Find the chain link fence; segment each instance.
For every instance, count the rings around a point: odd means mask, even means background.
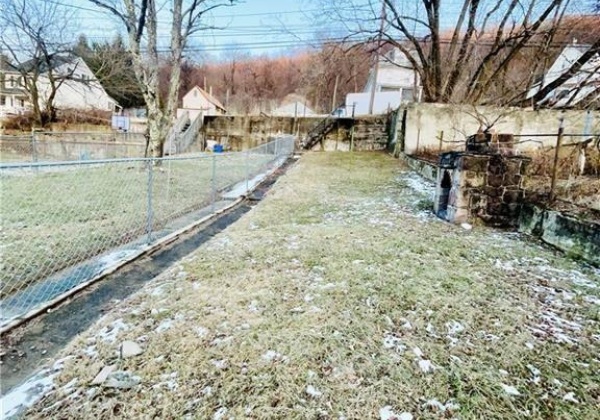
[[[71,132],[34,132],[28,135],[12,136],[0,136],[0,162],[21,162],[56,161],[89,160],[143,157],[145,150],[145,139],[143,134],[137,133],[119,133],[115,132],[101,133],[83,132],[79,133]]]
[[[120,261],[130,259],[168,235],[210,214],[231,204],[231,200],[245,194],[294,152],[294,136],[281,136],[273,141],[243,152],[169,157],[158,159],[124,159],[88,161],[5,164],[0,164],[0,233],[2,245],[0,263],[0,327],[8,324],[102,273]]]

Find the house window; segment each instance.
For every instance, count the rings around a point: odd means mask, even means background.
[[[0,106],[5,106],[6,104],[6,97],[4,96],[0,96]]]
[[[414,99],[414,90],[410,88],[404,88],[406,89],[402,89],[402,100],[405,101],[413,101]]]
[[[192,96],[197,97],[197,91],[194,91],[194,95]]]
[[[10,80],[9,78],[10,83],[10,87],[15,87],[15,80],[14,76],[10,76]]]
[[[0,74],[0,89],[5,87],[5,74]]]
[[[19,105],[20,107],[24,107],[25,105],[25,101],[22,99],[19,100]]]
[[[383,92],[398,92],[400,89],[401,88],[390,86],[381,86],[380,91]]]

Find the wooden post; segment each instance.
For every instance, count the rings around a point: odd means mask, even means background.
[[[555,152],[553,165],[549,199],[551,203],[555,201],[555,189],[556,179],[558,167],[559,154],[563,136],[564,130],[564,118],[561,118],[558,132]]]
[[[439,150],[438,154],[440,154],[442,153],[443,143],[444,132],[445,131],[441,130],[439,136]]]

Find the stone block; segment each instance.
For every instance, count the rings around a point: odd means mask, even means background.
[[[481,156],[465,155],[461,157],[460,162],[458,166],[462,168],[464,171],[481,172],[487,172],[487,168],[489,160],[489,156]]]
[[[457,223],[458,224],[467,222],[469,218],[469,211],[465,208],[457,208],[453,206],[449,206],[447,214],[447,220],[453,223]]]
[[[498,174],[494,173],[489,173],[487,179],[487,184],[492,187],[501,187],[504,183],[504,177],[502,173]]]
[[[493,199],[494,198],[501,197],[503,192],[499,187],[495,187],[491,186],[488,185],[483,188],[483,193],[489,197]]]
[[[520,172],[509,172],[504,174],[503,185],[506,186],[514,186],[518,187],[521,183],[522,177],[519,173]]]
[[[502,203],[498,201],[488,201],[487,206],[487,214],[492,215],[498,215],[502,214],[503,210]]]
[[[453,206],[459,208],[467,208],[469,203],[469,194],[467,189],[463,188],[452,188],[449,195],[448,205]]]
[[[469,170],[463,172],[464,184],[467,188],[479,187],[483,187],[487,181],[486,172],[480,171],[478,172]]]
[[[479,211],[477,210],[481,209],[485,209],[487,206],[488,198],[485,194],[479,193],[473,193],[470,197],[470,206],[471,210]]]
[[[522,202],[524,196],[524,192],[522,190],[516,189],[505,189],[504,194],[503,192],[502,199],[503,203],[509,204],[514,203],[518,203]]]
[[[506,159],[505,166],[505,172],[510,173],[514,173],[519,174],[520,172],[521,164],[521,160],[519,159]]]

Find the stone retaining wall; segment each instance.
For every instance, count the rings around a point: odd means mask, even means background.
[[[556,211],[543,209],[533,205],[527,205],[522,209],[519,221],[519,231],[540,237],[542,241],[555,247],[569,254],[585,260],[600,267],[600,223],[594,221],[578,219],[572,216]]]
[[[323,120],[324,116],[314,117],[284,117],[224,115],[222,116],[208,116],[204,118],[204,123],[201,133],[201,141],[213,140],[219,143],[228,145],[231,150],[243,150],[254,147],[267,142],[270,137],[277,134],[293,134],[299,139],[303,138],[309,131]],[[338,118],[335,126],[326,136],[322,146],[323,151],[349,151],[352,143],[355,150],[359,151],[375,150],[385,150],[388,143],[389,127],[387,116],[367,116],[358,118]],[[317,144],[314,150],[321,150],[321,145]]]

